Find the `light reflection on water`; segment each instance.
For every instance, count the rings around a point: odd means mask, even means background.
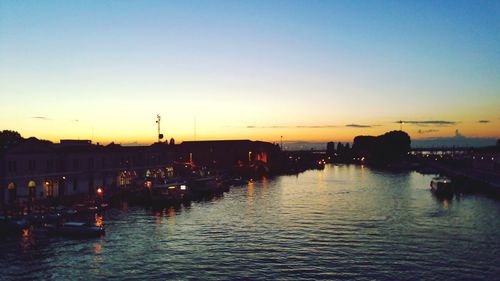
[[[429,193],[430,176],[423,176],[417,173],[389,173],[360,166],[328,166],[323,171],[308,171],[297,176],[286,176],[257,180],[245,186],[234,188],[223,196],[185,206],[154,211],[126,205],[119,209],[110,209],[97,221],[102,221],[106,229],[106,236],[98,239],[84,239],[48,238],[36,233],[25,233],[19,238],[6,238],[0,242],[0,263],[3,279],[202,279],[294,279],[344,279],[411,280],[434,279],[457,280],[494,280],[500,273],[500,219],[500,203],[480,196],[472,196],[448,200],[438,200]]]

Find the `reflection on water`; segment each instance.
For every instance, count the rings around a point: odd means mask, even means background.
[[[254,188],[254,184],[253,180],[251,181],[249,181],[247,185],[247,199],[248,205],[252,205],[253,203]]]
[[[103,224],[103,216],[101,214],[97,214],[96,217],[96,223],[95,221],[96,226],[102,226]]]
[[[448,203],[449,205],[448,199],[444,199],[443,202],[443,207],[446,211],[448,208]]]
[[[16,238],[6,238],[0,242],[0,261],[3,279],[117,279],[201,279],[206,280],[249,279],[272,280],[277,279],[350,280],[354,279],[377,280],[494,280],[500,273],[499,259],[500,253],[500,205],[498,201],[476,196],[440,199],[433,196],[429,189],[430,176],[424,176],[417,173],[389,173],[360,166],[328,166],[322,171],[308,171],[295,176],[264,178],[233,189],[222,197],[213,198],[175,207],[153,210],[134,207],[111,208],[97,218],[97,223],[103,223],[106,228],[106,236],[97,239],[79,240],[38,235],[29,231]]]

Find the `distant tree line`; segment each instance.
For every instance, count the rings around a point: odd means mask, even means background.
[[[16,131],[8,130],[4,130],[0,132],[0,155],[3,155],[6,150],[17,145],[23,141],[25,139]]]

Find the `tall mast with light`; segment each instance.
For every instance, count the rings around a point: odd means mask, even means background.
[[[160,142],[163,137],[163,134],[160,133],[160,125],[161,117],[158,113],[157,115],[157,121],[156,119],[158,134],[158,143]]]

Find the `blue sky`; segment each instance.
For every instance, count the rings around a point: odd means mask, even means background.
[[[395,120],[445,120],[456,124],[423,129],[410,124],[405,128],[413,137],[448,136],[458,129],[470,136],[499,137],[500,77],[500,2],[492,1],[0,1],[0,94],[4,102],[0,105],[0,127],[18,130],[24,135],[33,135],[54,140],[61,138],[93,138],[100,141],[151,142],[155,137],[155,117],[158,112],[163,116],[166,136],[187,140],[192,139],[195,119],[199,138],[242,138],[276,140],[282,135],[291,140],[350,140],[359,133],[375,134],[400,127]],[[347,124],[367,125],[362,131]],[[423,131],[433,132],[432,135],[419,135]],[[489,123],[476,123],[486,119]]]

